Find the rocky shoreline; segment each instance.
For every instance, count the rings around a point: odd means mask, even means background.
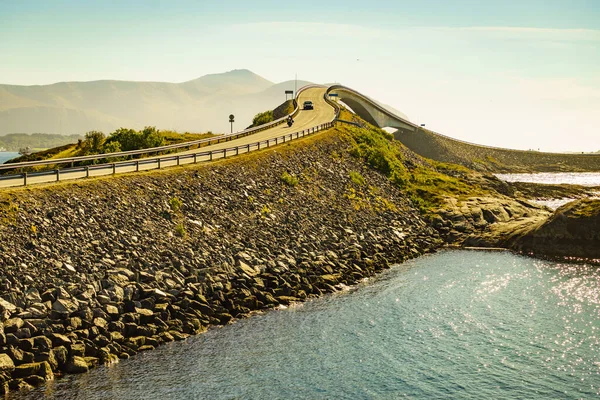
[[[0,248],[2,273],[0,280],[0,392],[27,389],[66,373],[78,373],[150,350],[166,342],[182,339],[249,314],[328,293],[353,284],[394,264],[434,250],[443,244],[438,234],[390,181],[345,152],[340,137],[322,135],[281,148],[207,166],[196,166],[143,174],[7,192],[0,194]]]

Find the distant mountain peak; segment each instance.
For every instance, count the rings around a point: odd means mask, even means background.
[[[273,85],[274,83],[247,69],[236,69],[225,72],[209,74],[200,77],[183,83],[184,84],[195,82],[224,80],[233,81],[237,83],[241,81],[245,81],[249,83],[264,83],[266,87],[268,85]]]

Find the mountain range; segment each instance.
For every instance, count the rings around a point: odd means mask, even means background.
[[[159,129],[195,132],[229,132],[228,116],[233,113],[236,117],[235,130],[240,130],[251,124],[252,118],[256,113],[275,108],[285,100],[285,90],[294,90],[296,82],[292,80],[276,84],[248,70],[241,69],[219,74],[206,75],[190,81],[179,83],[104,80],[85,82],[64,82],[47,85],[24,86],[0,84],[0,135],[10,133],[37,133],[82,134],[91,130],[99,130],[108,133],[120,127],[139,129],[145,126],[155,126]],[[310,82],[297,81],[298,88]]]

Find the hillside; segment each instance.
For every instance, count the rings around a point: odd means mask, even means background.
[[[501,172],[556,172],[567,171],[571,172],[592,171],[600,171],[600,154],[551,153],[535,151],[526,151],[498,148],[468,143],[435,133],[424,128],[416,132],[404,131],[398,131],[394,133],[395,138],[417,154],[438,161],[459,164],[479,171],[500,173]]]
[[[207,75],[190,81],[179,83],[119,81],[106,80],[87,82],[65,82],[48,85],[22,86],[12,85],[0,85],[0,135],[17,132],[27,133],[40,132],[68,134],[82,134],[91,130],[110,131],[123,126],[140,129],[146,126],[155,126],[160,129],[183,131],[228,131],[228,115],[234,113],[238,127],[248,126],[256,112],[274,108],[284,100],[284,90],[294,90],[295,81],[291,81],[275,84],[247,70],[235,70],[225,73]],[[297,82],[300,87],[308,82]]]

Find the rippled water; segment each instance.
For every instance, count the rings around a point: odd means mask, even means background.
[[[495,174],[499,179],[510,182],[523,182],[545,184],[570,184],[586,186],[600,186],[600,173],[594,172],[589,172],[587,173],[533,173],[529,174],[525,173],[511,174]]]
[[[181,342],[168,345],[113,366],[100,368],[86,375],[59,380],[26,396],[33,398],[80,399],[393,399],[401,397],[427,399],[457,398],[472,399],[520,398],[527,399],[572,399],[597,397],[600,393],[600,271],[589,266],[551,263],[503,253],[449,251],[418,259],[395,267],[378,278],[351,291],[330,296],[284,310],[266,313]]]
[[[557,198],[559,199],[537,200],[532,200],[532,202],[537,204],[546,206],[553,210],[555,210],[564,205],[571,202],[577,200],[573,198]],[[600,199],[600,197],[596,196],[593,196],[588,198],[592,199]]]
[[[19,153],[17,152],[0,152],[0,164],[2,164],[11,159],[19,156]]]

